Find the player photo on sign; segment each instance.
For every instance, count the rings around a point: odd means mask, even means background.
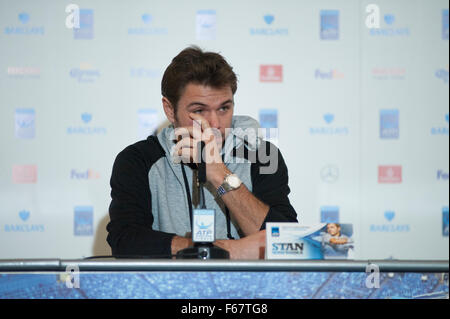
[[[296,223],[267,223],[266,259],[353,259],[355,247],[353,237],[353,224],[325,223],[309,226]]]

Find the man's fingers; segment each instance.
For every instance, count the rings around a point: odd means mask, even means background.
[[[207,129],[210,128],[209,122],[202,116],[198,114],[194,113],[189,113],[189,116],[196,122],[201,125],[202,132],[203,131]]]
[[[189,137],[184,137],[175,145],[174,150],[174,155],[177,156],[181,157],[182,161],[185,163],[192,163],[190,162],[198,163],[197,154],[197,146],[195,142],[196,141]]]
[[[196,127],[194,126],[192,127],[183,127],[175,128],[174,132],[177,139],[177,141],[178,141],[185,137],[191,137],[195,139],[201,139],[202,135],[202,132],[200,126]]]

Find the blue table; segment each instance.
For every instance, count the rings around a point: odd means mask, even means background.
[[[330,298],[336,299],[435,298],[449,298],[448,275],[449,261],[324,261],[320,260],[304,261],[266,261],[140,260],[117,259],[99,260],[58,260],[0,260],[0,299],[19,298],[58,298],[81,299],[90,298],[101,299],[105,298],[122,299],[138,298],[153,299],[299,299],[309,298],[317,299]],[[367,286],[368,276],[374,275],[366,271],[368,265],[376,265],[379,270],[379,288]]]

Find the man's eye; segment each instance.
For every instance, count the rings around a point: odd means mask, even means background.
[[[225,107],[221,107],[219,110],[223,112],[225,112],[229,110],[229,107],[227,106],[223,106]]]
[[[193,111],[193,113],[197,114],[201,114],[202,110],[201,109]]]

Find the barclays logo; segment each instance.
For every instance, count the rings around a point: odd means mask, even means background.
[[[18,19],[20,23],[20,25],[13,26],[9,26],[5,27],[4,32],[5,35],[44,35],[45,31],[45,30],[44,26],[32,26],[28,25],[31,19],[30,15],[26,12],[22,12],[18,14]]]
[[[268,14],[263,16],[263,20],[267,27],[264,27],[250,28],[249,32],[251,36],[288,36],[290,31],[286,28],[276,28],[268,27],[273,24],[275,20],[275,16],[271,14]]]
[[[92,114],[88,113],[83,113],[81,116],[82,121],[85,123],[89,123],[92,119]]]
[[[146,13],[141,16],[142,21],[146,24],[150,24],[152,22],[153,18],[150,14]]]
[[[25,210],[21,211],[20,210],[19,215],[20,219],[25,222],[30,216],[30,212]]]
[[[326,113],[328,114],[324,114],[323,117],[325,121],[327,124],[331,124],[334,120],[334,114]]]
[[[410,230],[410,225],[406,224],[394,224],[391,222],[395,219],[396,213],[393,211],[385,211],[384,214],[384,218],[386,219],[387,223],[381,224],[374,224],[370,225],[370,231],[373,232],[390,233],[405,232],[409,232]]]
[[[391,25],[393,24],[395,20],[395,16],[392,14],[388,14],[384,15],[384,21],[387,23],[385,24]]]
[[[326,135],[345,136],[349,134],[349,129],[348,127],[336,126],[332,125],[335,119],[335,115],[331,113],[327,113],[323,115],[323,119],[324,121],[327,125],[326,126],[318,127],[310,127],[309,130],[310,135]]]
[[[264,18],[264,22],[265,20],[266,24],[271,25],[275,18],[273,15],[265,15]]]
[[[132,27],[128,28],[128,35],[135,36],[153,36],[168,35],[168,29],[163,27],[158,27],[152,26],[152,24],[154,20],[153,16],[148,13],[145,13],[141,15],[142,26]]]
[[[449,134],[449,130],[448,126],[449,120],[449,113],[445,114],[445,120],[447,123],[447,127],[443,126],[432,127],[431,130],[431,135],[441,135],[448,136]]]
[[[385,26],[380,28],[370,28],[369,31],[370,36],[391,37],[406,37],[410,36],[410,31],[409,27],[396,27],[396,16],[393,14],[389,13],[384,15],[384,19]]]
[[[394,218],[395,216],[395,212],[393,211],[386,211],[384,214],[386,221],[387,219],[390,223]]]
[[[31,215],[30,211],[26,210],[21,210],[18,214],[18,216],[21,222],[18,222],[14,224],[5,224],[4,227],[4,231],[10,233],[23,233],[40,232],[44,232],[46,227],[42,224],[33,224],[25,223],[30,219]]]
[[[30,18],[29,14],[24,12],[22,14],[21,12],[18,16],[19,19],[22,24],[24,24],[28,23],[28,22]]]
[[[91,126],[83,125],[79,125],[81,126],[74,126],[68,127],[66,131],[68,135],[104,135],[108,132],[107,131],[105,127]],[[93,117],[94,116],[90,113],[85,112],[81,114],[81,120],[84,124],[88,124],[92,121]]]

